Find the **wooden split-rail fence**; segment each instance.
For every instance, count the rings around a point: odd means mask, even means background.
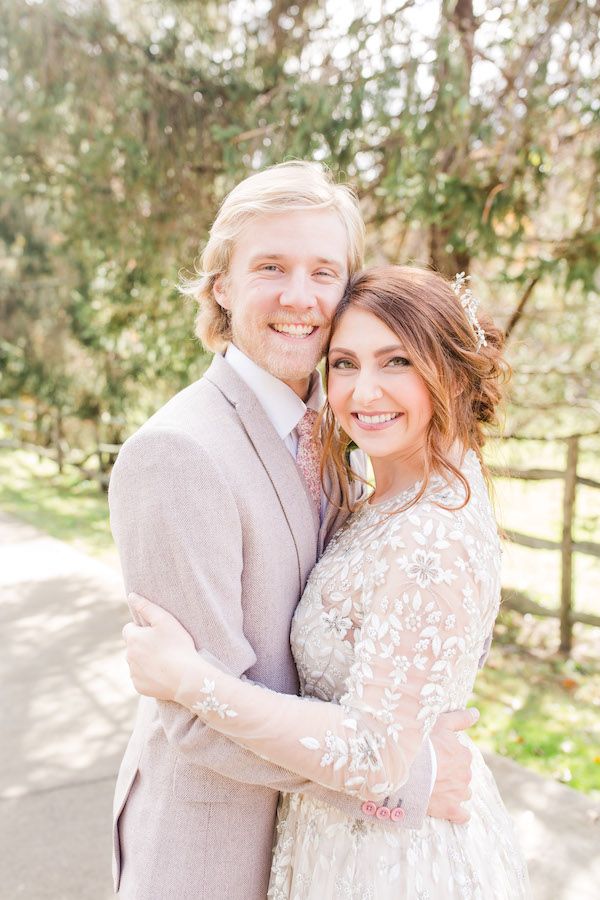
[[[60,473],[67,467],[75,467],[84,479],[96,481],[102,489],[107,490],[111,470],[122,444],[103,440],[101,435],[108,429],[125,430],[126,421],[109,418],[100,422],[65,414],[54,408],[28,400],[1,399],[0,404],[0,447],[25,450],[54,461]],[[70,434],[77,435],[86,430],[88,448],[75,447]]]
[[[590,435],[575,434],[565,438],[555,439],[566,445],[565,469],[535,468],[525,469],[495,466],[491,467],[492,475],[499,478],[510,478],[530,481],[563,480],[562,519],[562,533],[560,542],[527,535],[513,530],[503,529],[506,538],[517,544],[528,548],[559,551],[561,555],[560,605],[558,609],[550,609],[539,604],[517,591],[503,592],[504,603],[520,612],[560,619],[560,651],[566,654],[571,652],[573,640],[573,624],[577,622],[600,627],[600,616],[575,611],[573,600],[574,566],[574,554],[578,553],[600,558],[600,543],[588,541],[576,541],[573,536],[576,517],[576,499],[578,485],[600,490],[600,482],[578,474],[581,439]],[[513,435],[516,440],[537,440]]]
[[[557,610],[543,606],[519,591],[509,590],[503,592],[504,605],[526,614],[560,619],[560,651],[567,654],[572,650],[574,622],[600,627],[600,616],[574,610],[573,594],[574,568],[573,563],[574,553],[600,558],[600,543],[574,540],[577,487],[582,486],[600,490],[600,482],[578,473],[581,439],[590,435],[575,435],[553,439],[566,445],[564,469],[539,468],[491,467],[493,477],[532,481],[563,480],[562,535],[559,542],[504,529],[507,540],[528,548],[558,551],[561,556],[560,606]],[[107,489],[111,469],[122,444],[101,440],[101,430],[95,422],[87,421],[88,432],[93,437],[88,448],[83,449],[71,446],[67,438],[66,418],[80,428],[85,424],[74,417],[61,416],[57,411],[45,407],[41,416],[39,405],[30,400],[0,400],[0,446],[30,450],[42,457],[53,459],[60,472],[67,466],[75,466],[84,478],[95,480],[103,489]],[[507,439],[533,441],[542,439],[513,435]],[[125,423],[112,420],[103,425],[121,428]],[[42,419],[45,423],[42,429],[39,424]]]

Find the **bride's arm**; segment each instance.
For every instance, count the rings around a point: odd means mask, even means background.
[[[371,565],[372,583],[365,588],[363,599],[365,610],[362,626],[355,632],[356,654],[341,705],[312,699],[282,695],[237,678],[221,670],[210,657],[197,653],[190,638],[184,648],[176,621],[153,605],[144,607],[153,629],[130,629],[130,662],[135,685],[142,694],[165,690],[164,699],[174,699],[190,709],[214,729],[258,755],[326,787],[376,802],[397,791],[407,778],[411,764],[439,714],[449,708],[449,689],[455,677],[464,677],[463,664],[472,658],[476,667],[481,628],[477,627],[479,590],[473,575],[464,536],[455,532],[438,539],[439,549],[428,550],[419,541],[399,552],[389,547],[381,548]]]

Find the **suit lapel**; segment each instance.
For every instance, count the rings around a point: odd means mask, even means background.
[[[216,354],[204,377],[212,383],[235,408],[241,424],[263,465],[278,497],[296,547],[298,562],[300,586],[301,591],[316,560],[318,541],[318,518],[308,490],[292,456],[270,422],[255,394],[235,372],[222,356]]]

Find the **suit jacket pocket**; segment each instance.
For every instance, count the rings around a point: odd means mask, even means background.
[[[138,775],[138,770],[137,765],[128,772],[126,777],[123,777],[124,773],[123,770],[120,771],[115,792],[115,800],[113,814],[113,844],[112,869],[114,888],[116,894],[118,890],[120,881],[121,869],[122,852],[119,828],[119,821],[134,783]]]

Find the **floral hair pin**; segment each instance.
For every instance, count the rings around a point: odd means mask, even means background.
[[[452,290],[459,300],[474,331],[477,339],[476,344],[476,353],[483,346],[487,345],[485,334],[478,320],[476,315],[479,304],[479,300],[473,295],[471,288],[467,286],[467,282],[471,279],[463,272],[456,274],[450,286]]]

